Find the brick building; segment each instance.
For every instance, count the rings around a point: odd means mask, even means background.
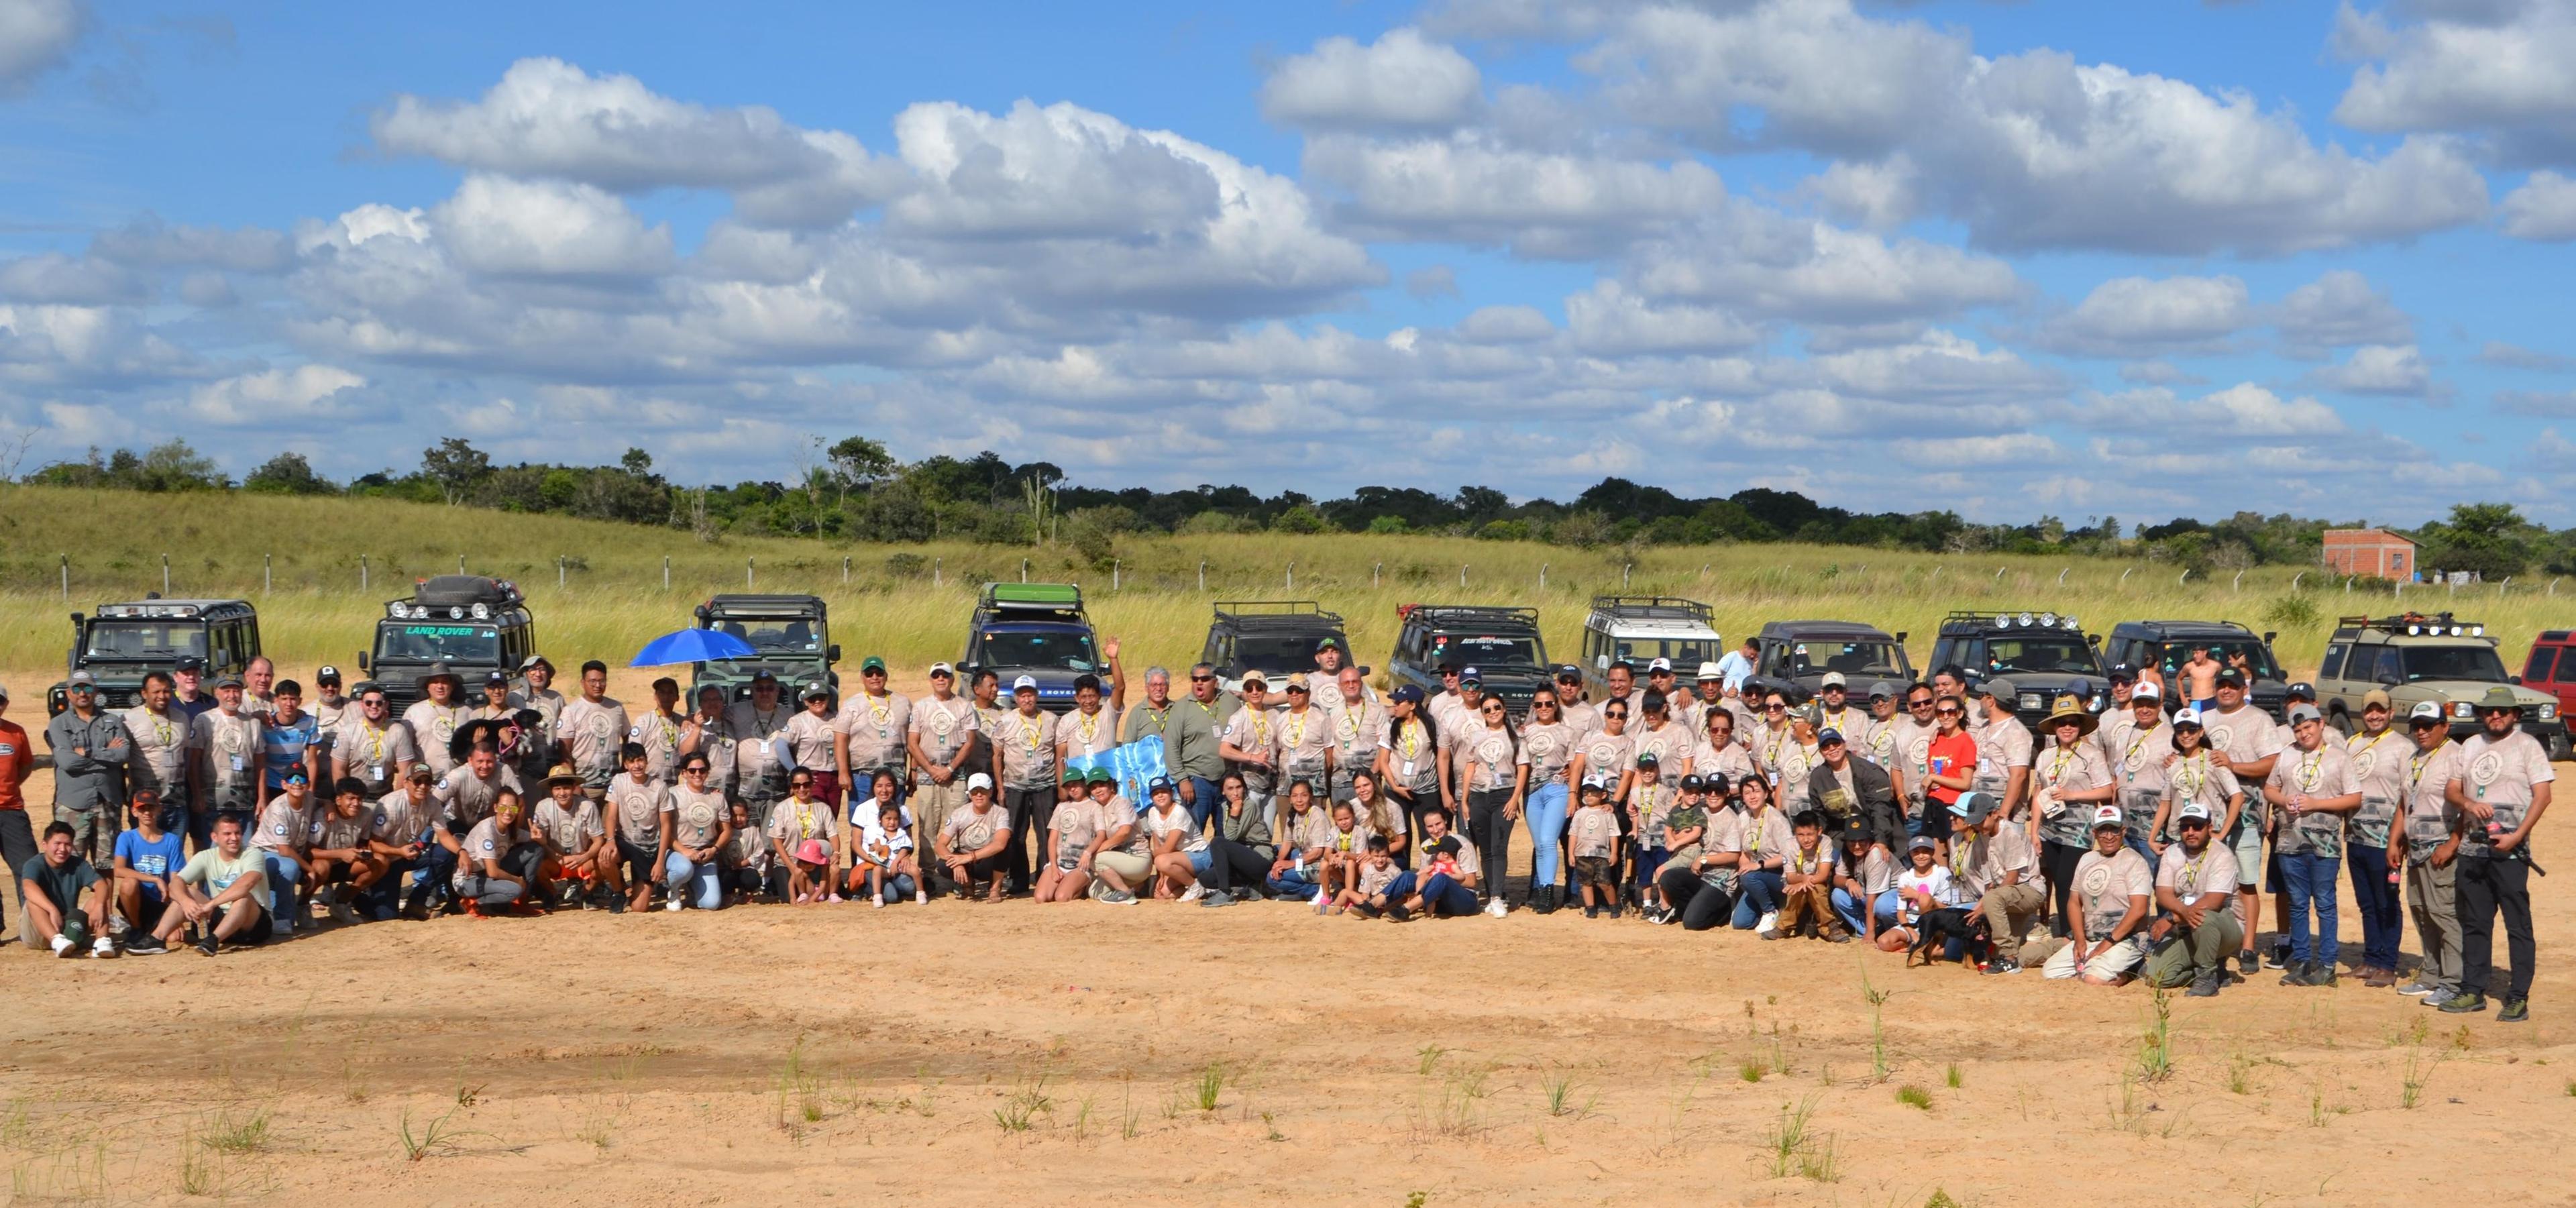
[[[2416,559],[2417,544],[2409,538],[2381,529],[2327,529],[2323,535],[2323,560],[2326,566],[2341,574],[2366,576],[2396,580],[2411,580],[2421,572]]]

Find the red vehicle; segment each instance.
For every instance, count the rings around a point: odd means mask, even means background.
[[[2558,716],[2564,724],[2571,708],[2576,708],[2576,630],[2548,630],[2540,633],[2534,643],[2518,681],[2526,687],[2555,696],[2559,702]],[[2550,756],[2554,761],[2571,759],[2571,736],[2563,729],[2550,739]]]

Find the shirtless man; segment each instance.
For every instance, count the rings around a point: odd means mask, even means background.
[[[2178,669],[2186,705],[2207,714],[2216,707],[2216,693],[2217,681],[2224,665],[2210,655],[2209,648],[2205,646],[2193,646],[2191,658]]]

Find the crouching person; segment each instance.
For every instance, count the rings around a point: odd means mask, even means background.
[[[551,888],[562,882],[561,897],[549,904],[607,909],[622,914],[625,904],[618,851],[609,838],[598,804],[584,793],[584,778],[570,764],[557,764],[541,782],[546,799],[538,803],[530,825],[545,847],[539,875]]]
[[[2227,979],[2225,963],[2244,938],[2231,906],[2238,873],[2232,850],[2211,842],[2213,822],[2207,805],[2194,800],[2179,807],[2175,824],[2179,841],[2164,850],[2155,882],[2155,900],[2165,914],[2155,922],[2150,934],[2153,944],[2144,975],[2149,984],[2163,989],[2189,985],[2188,997],[2214,997]]]
[[[2126,817],[2116,804],[2096,808],[2092,828],[2093,849],[2082,857],[2075,870],[2070,907],[2070,943],[2048,958],[2043,975],[2053,979],[2081,978],[2086,984],[2119,985],[2135,973],[2144,955],[2142,942],[2155,890],[2155,877],[2143,858],[2126,844]]]
[[[517,791],[504,789],[495,797],[491,814],[474,825],[461,842],[455,889],[469,916],[488,917],[504,913],[535,913],[545,851],[526,824],[523,803]]]
[[[59,957],[70,958],[93,954],[100,958],[114,958],[119,954],[108,927],[112,895],[110,886],[102,882],[91,862],[74,854],[75,827],[63,821],[54,821],[46,829],[38,854],[19,868],[22,909],[22,939],[30,950],[49,950]]]

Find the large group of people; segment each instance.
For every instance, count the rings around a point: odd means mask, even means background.
[[[856,692],[759,676],[742,700],[658,678],[641,708],[607,697],[608,667],[585,662],[568,697],[543,656],[475,686],[438,667],[398,716],[383,686],[319,668],[311,697],[263,660],[208,685],[192,660],[150,674],[133,709],[106,712],[81,672],[44,734],[55,765],[54,821],[36,841],[17,794],[31,767],[23,730],[0,723],[0,846],[22,883],[24,939],[64,956],[220,949],[321,927],[449,914],[718,909],[743,902],[921,904],[938,895],[983,902],[1291,901],[1318,913],[1387,920],[1552,911],[1878,947],[2010,975],[2035,958],[2047,975],[2109,985],[2140,979],[2206,997],[2270,964],[2290,987],[2338,984],[2341,866],[2365,937],[2354,976],[2449,1011],[2525,1019],[2533,967],[2527,841],[2549,804],[2553,771],[2508,691],[2479,702],[2467,738],[2431,703],[2398,718],[2384,692],[2366,699],[2358,733],[2331,734],[2307,685],[2292,685],[2281,721],[2249,703],[2243,669],[2213,665],[2169,711],[2162,676],[2116,669],[2099,713],[2064,695],[2033,728],[2016,715],[2014,685],[1945,666],[1920,682],[1855,685],[1829,674],[1815,693],[1753,677],[1745,659],[1700,665],[1687,689],[1667,660],[1610,667],[1601,700],[1569,666],[1518,715],[1469,665],[1443,667],[1441,690],[1376,690],[1329,640],[1306,671],[1223,684],[1212,667],[1146,670],[1135,701],[1114,639],[1064,714],[1041,709],[1036,684],[931,664],[925,696],[894,693],[882,658],[861,661]],[[1114,755],[1153,739],[1159,773],[1121,776]],[[2510,983],[2495,985],[2491,956],[2499,916],[2511,955]],[[2400,937],[2411,915],[2424,955],[2401,972]],[[1530,844],[1527,877],[1509,878],[1514,843]],[[2275,940],[2257,951],[2266,892]]]

